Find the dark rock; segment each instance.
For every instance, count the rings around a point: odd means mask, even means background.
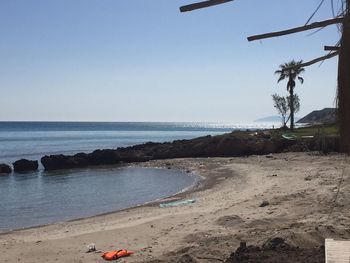
[[[0,164],[0,174],[8,174],[12,172],[12,169],[9,165],[5,164]]]
[[[285,240],[283,238],[279,237],[274,237],[276,238],[273,238],[267,241],[263,246],[265,248],[274,249],[280,246],[285,243]]]
[[[97,150],[88,154],[80,153],[73,156],[59,155],[44,156],[41,161],[46,170],[74,168],[98,165],[104,165],[135,162],[142,162],[157,159],[188,158],[191,157],[229,157],[255,155],[259,155],[282,152],[285,149],[296,143],[295,141],[286,140],[281,138],[273,138],[269,136],[251,136],[248,132],[238,131],[218,136],[209,136],[201,137],[189,140],[177,140],[173,142],[159,143],[146,143],[125,148]]]
[[[38,161],[34,161],[25,159],[21,159],[13,163],[14,169],[15,172],[19,172],[34,171],[38,169]]]
[[[118,155],[116,150],[104,149],[106,150],[97,150],[89,154],[88,155],[88,163],[91,165],[98,165],[111,164],[115,164],[120,162],[120,159]]]
[[[80,153],[73,156],[57,155],[55,155],[45,156],[41,158],[41,162],[46,170],[55,170],[62,169],[79,168],[86,167],[89,165],[88,160],[88,155],[84,153]]]
[[[258,206],[261,207],[265,207],[269,205],[269,202],[268,201],[264,201]]]
[[[85,153],[77,153],[79,154],[75,154],[73,157],[74,162],[76,166],[81,167],[87,167],[89,164],[88,159],[88,155]]]

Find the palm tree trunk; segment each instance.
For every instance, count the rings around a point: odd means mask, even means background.
[[[345,17],[343,25],[343,32],[341,42],[341,46],[339,56],[338,79],[338,114],[339,128],[341,143],[341,150],[350,154],[350,0],[346,0],[347,8]]]
[[[290,130],[293,131],[294,129],[294,89],[291,85],[289,88],[290,94],[290,110],[291,114],[290,121]]]

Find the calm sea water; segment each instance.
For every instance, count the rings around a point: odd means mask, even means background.
[[[178,139],[188,139],[201,136],[221,134],[227,132],[237,129],[242,129],[262,127],[271,127],[271,124],[259,124],[243,125],[212,123],[130,123],[124,122],[110,123],[76,122],[0,122],[0,163],[11,163],[21,158],[39,160],[42,156],[50,154],[73,154],[79,152],[90,152],[97,149],[124,147],[151,141],[156,142],[172,141]]]
[[[112,167],[51,172],[42,172],[30,174],[13,174],[9,176],[0,176],[0,232],[25,227],[35,226],[85,217],[118,210],[134,206],[163,197],[172,195],[195,183],[198,177],[173,170],[161,169],[124,167],[122,168]]]
[[[141,168],[126,168],[110,167],[74,170],[65,170],[53,172],[46,172],[41,168],[38,172],[26,174],[13,174],[6,176],[0,176],[0,231],[39,225],[100,214],[130,207],[174,194],[191,185],[197,180],[194,176],[182,173],[178,171]],[[90,152],[97,149],[124,147],[151,141],[160,142],[194,138],[199,136],[220,134],[237,129],[247,129],[271,127],[271,124],[247,125],[220,124],[216,123],[95,123],[81,122],[0,122],[0,163],[11,163],[22,158],[38,160],[44,155],[55,154],[73,154],[79,152]]]

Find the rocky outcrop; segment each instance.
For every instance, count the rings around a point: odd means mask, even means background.
[[[0,164],[0,174],[8,174],[12,172],[12,169],[9,165],[5,164]]]
[[[78,168],[97,165],[115,164],[133,162],[142,162],[155,159],[188,158],[189,157],[227,157],[242,156],[256,154],[264,154],[281,152],[288,147],[296,143],[295,141],[290,141],[280,138],[273,138],[269,135],[261,133],[250,134],[246,132],[233,132],[228,134],[216,136],[208,136],[187,140],[178,140],[173,142],[159,143],[147,143],[125,148],[98,150],[88,154],[82,153],[70,156],[62,155],[56,155],[44,156],[41,160],[45,170],[54,170],[61,169]]]
[[[21,159],[13,163],[14,169],[15,172],[19,172],[34,171],[38,169],[38,161],[33,161],[25,159]]]
[[[83,153],[80,153],[73,156],[59,155],[55,155],[45,156],[41,158],[41,162],[46,170],[69,169],[72,168],[80,168],[87,167],[89,164],[87,158],[87,154]]]

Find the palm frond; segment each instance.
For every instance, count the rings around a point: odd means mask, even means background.
[[[285,74],[281,74],[277,82],[278,83],[283,80],[287,77]]]
[[[281,70],[276,70],[274,74],[282,74],[284,72]]]

